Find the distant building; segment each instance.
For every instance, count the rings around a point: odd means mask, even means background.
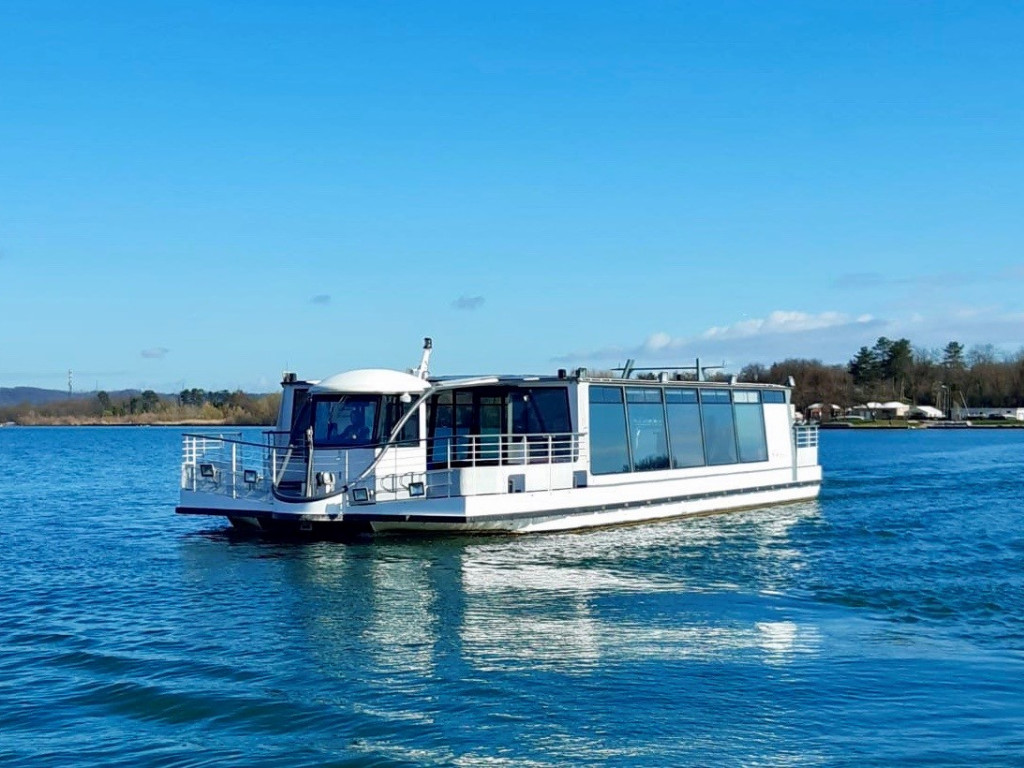
[[[896,401],[892,401],[884,403],[871,402],[861,405],[853,406],[850,410],[851,414],[856,417],[868,420],[902,418],[906,418],[910,410],[910,406],[904,403]]]
[[[842,413],[842,408],[835,404],[813,403],[807,407],[807,419],[811,421],[822,421],[823,415],[827,412],[829,418],[838,418]]]
[[[891,401],[882,404],[880,411],[880,418],[892,419],[893,418],[906,418],[910,408],[908,404],[897,401]]]
[[[985,408],[954,408],[954,416],[958,418],[991,419],[1002,419],[1009,420],[1024,421],[1024,408],[1015,407],[1009,408],[983,407]]]
[[[940,409],[932,406],[924,405],[919,405],[911,408],[908,414],[908,418],[923,419],[942,419],[945,415]]]

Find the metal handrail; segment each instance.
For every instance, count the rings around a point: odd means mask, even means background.
[[[183,434],[182,449],[181,487],[197,491],[202,483],[207,490],[229,494],[234,498],[265,493],[267,446],[238,438],[206,433],[208,434]]]
[[[586,433],[569,433],[478,434],[455,434],[425,439],[428,466],[435,464],[434,468],[519,465],[533,463],[558,463],[568,461],[578,461],[585,443],[582,439]],[[438,455],[438,446],[442,446],[443,455]]]
[[[257,442],[244,440],[239,437],[243,434],[240,432],[236,433],[229,433],[226,435],[222,433],[212,434],[214,433],[182,433],[182,438],[192,438],[211,441],[218,441],[261,448],[269,447],[266,442]],[[228,435],[240,435],[237,439]]]
[[[435,472],[451,472],[463,468],[571,463],[585,459],[586,447],[585,433],[471,434],[456,434],[364,446],[324,448],[311,452],[308,439],[285,446],[268,441],[261,443],[220,434],[184,433],[183,437],[182,486],[196,490],[200,481],[200,464],[211,464],[217,467],[216,478],[210,483],[227,493],[227,482],[233,497],[240,490],[246,470],[257,472],[261,482],[270,479],[270,492],[293,501],[296,495],[278,491],[278,487],[291,468],[291,478],[304,484],[306,490],[298,498],[313,500],[339,495],[369,478],[382,463],[391,478]],[[323,486],[325,493],[309,493],[315,484],[311,478],[322,472],[337,473],[337,482]],[[373,452],[373,459],[357,468],[350,465],[350,454],[352,450]],[[423,448],[422,458],[400,454],[402,448]],[[250,492],[253,484],[246,484]]]

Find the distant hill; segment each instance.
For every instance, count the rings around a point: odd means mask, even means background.
[[[0,407],[28,404],[33,406],[44,405],[69,399],[67,391],[37,388],[33,387],[18,387],[8,388],[0,387]],[[114,400],[125,397],[129,398],[139,394],[139,390],[108,391],[109,396]],[[96,391],[89,392],[74,392],[71,398],[79,400],[96,397]]]

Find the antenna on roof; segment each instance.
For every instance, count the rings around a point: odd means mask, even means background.
[[[414,369],[412,373],[420,379],[427,379],[429,375],[428,365],[432,350],[432,337],[425,337],[422,355],[420,363],[418,367]]]

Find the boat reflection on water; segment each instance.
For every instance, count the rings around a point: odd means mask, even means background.
[[[751,605],[770,603],[785,592],[803,566],[798,551],[789,544],[788,531],[794,525],[817,514],[817,501],[788,507],[782,517],[778,508],[661,526],[614,530],[582,537],[552,537],[519,553],[495,549],[467,551],[462,564],[462,583],[466,604],[460,631],[467,660],[482,670],[545,667],[571,674],[585,674],[594,667],[614,663],[738,656],[754,652],[766,663],[784,663],[795,654],[813,652],[819,641],[818,632],[787,617],[766,616]]]
[[[796,654],[813,652],[819,641],[817,630],[794,619],[786,598],[804,565],[788,534],[794,525],[817,518],[818,501],[672,523],[540,537],[432,540],[399,540],[351,546],[312,545],[290,570],[302,595],[300,603],[311,648],[326,669],[351,666],[353,651],[379,672],[423,677],[437,675],[441,665],[465,666],[480,671],[546,668],[579,675],[598,665],[617,662],[753,655],[768,664],[786,663]]]
[[[390,539],[350,544],[269,542],[208,532],[183,542],[183,578],[225,606],[217,621],[245,631],[189,634],[197,652],[214,653],[253,679],[266,681],[268,706],[278,707],[282,696],[292,702],[288,722],[330,733],[342,727],[348,752],[401,762],[457,764],[496,756],[478,742],[480,732],[492,733],[498,752],[509,738],[527,743],[542,763],[594,764],[599,758],[655,765],[668,754],[682,758],[702,751],[700,743],[677,739],[681,712],[698,732],[707,698],[717,701],[715,732],[748,733],[753,721],[765,745],[777,741],[777,724],[791,717],[784,704],[748,695],[751,687],[794,677],[793,662],[816,657],[823,643],[818,628],[807,622],[799,604],[807,529],[820,517],[817,501],[655,525],[525,537],[462,537]],[[644,712],[621,709],[627,697],[648,702]],[[614,729],[603,735],[589,730],[595,719]],[[590,696],[581,710],[580,691]]]

